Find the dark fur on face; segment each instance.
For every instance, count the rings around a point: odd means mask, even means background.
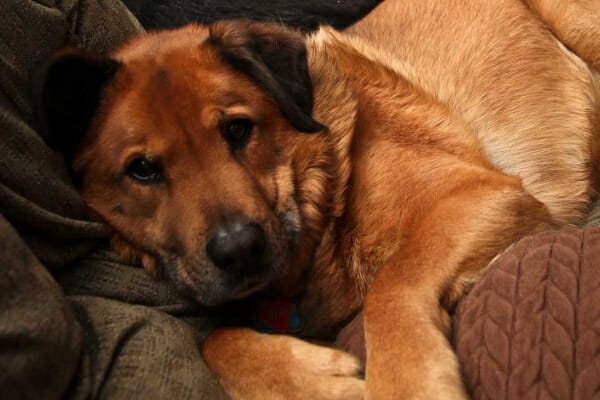
[[[308,70],[306,49],[303,38],[299,34],[277,25],[269,25],[263,26],[244,21],[235,23],[218,23],[210,26],[210,41],[230,65],[249,76],[268,92],[276,101],[282,113],[294,127],[300,131],[310,133],[322,131],[325,127],[310,118],[313,102],[310,78]]]

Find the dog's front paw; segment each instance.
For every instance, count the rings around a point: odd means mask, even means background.
[[[364,399],[365,381],[359,378],[362,368],[359,361],[353,356],[339,350],[312,344],[290,337],[279,337],[285,340],[284,346],[288,348],[291,354],[291,363],[290,378],[298,389],[298,393],[303,395],[296,398],[311,399]]]
[[[346,353],[333,349],[308,343],[288,336],[260,334],[252,330],[235,328],[217,330],[206,340],[203,349],[204,358],[228,393],[235,399],[303,399],[351,400],[364,398],[365,382],[359,378],[361,366],[357,359]]]

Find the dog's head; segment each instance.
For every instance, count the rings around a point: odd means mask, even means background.
[[[215,24],[209,27],[191,26],[175,31],[149,34],[134,40],[107,59],[92,58],[73,51],[65,51],[57,55],[47,66],[39,98],[40,117],[72,167],[73,175],[80,183],[83,196],[90,208],[113,229],[122,247],[142,256],[147,267],[160,269],[180,288],[205,305],[215,305],[250,292],[285,273],[300,242],[305,241],[319,207],[301,193],[327,184],[327,176],[316,176],[312,183],[303,182],[312,169],[322,163],[324,127],[311,117],[313,99],[304,40],[301,35],[277,25],[267,25],[239,21]]]

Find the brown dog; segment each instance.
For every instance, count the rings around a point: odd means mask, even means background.
[[[308,38],[276,25],[230,22],[144,35],[105,59],[88,58],[73,52],[60,53],[49,66],[41,97],[44,120],[70,158],[87,204],[114,230],[114,247],[124,256],[137,259],[153,274],[165,274],[179,289],[206,305],[218,305],[269,286],[289,296],[300,296],[305,335],[328,337],[364,305],[368,363],[365,388],[355,360],[346,354],[285,336],[259,334],[246,328],[216,330],[204,345],[204,356],[230,394],[241,399],[281,398],[340,399],[366,397],[381,399],[457,399],[466,397],[456,360],[447,340],[450,309],[489,261],[519,237],[545,228],[580,224],[592,197],[600,105],[599,59],[600,9],[598,0],[564,1],[388,0],[344,34],[326,28]]]

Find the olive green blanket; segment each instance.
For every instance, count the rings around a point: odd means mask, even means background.
[[[84,205],[70,181],[62,158],[50,149],[35,128],[29,92],[31,74],[52,52],[65,45],[74,45],[93,52],[105,52],[143,30],[119,0],[1,0],[0,5],[0,399],[219,399],[225,396],[201,359],[199,342],[212,325],[210,315],[176,296],[166,284],[152,281],[140,269],[120,264],[109,252],[98,250],[105,247],[106,232],[103,226],[86,220]]]

